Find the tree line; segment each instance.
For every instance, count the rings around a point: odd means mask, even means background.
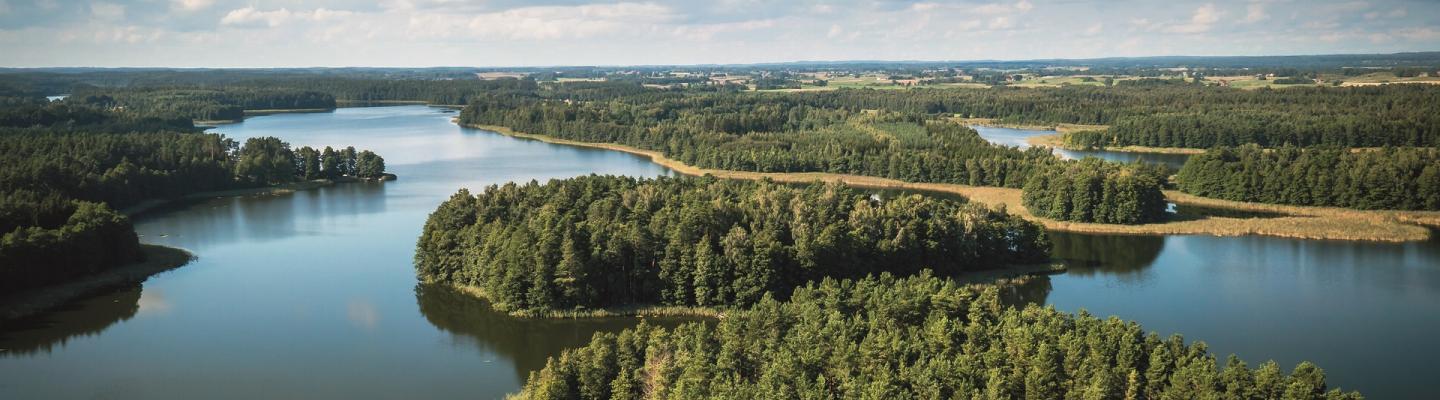
[[[329,94],[317,92],[278,88],[225,87],[221,88],[189,87],[141,87],[107,88],[80,86],[64,102],[114,109],[141,116],[181,117],[196,120],[243,120],[245,110],[332,109],[336,107],[335,98]]]
[[[877,399],[902,398],[1037,399],[1360,399],[1359,393],[1330,389],[1323,370],[1306,361],[1286,373],[1273,360],[1253,367],[1231,355],[1221,366],[1203,342],[1186,342],[1179,336],[1162,337],[1115,317],[1100,319],[1083,312],[1075,316],[1040,306],[1007,307],[1001,303],[998,286],[966,286],[928,275],[901,278],[884,275],[855,280],[826,279],[797,288],[787,302],[766,297],[746,310],[729,313],[714,323],[691,322],[669,330],[645,324],[621,332],[596,334],[588,345],[551,358],[544,369],[530,375],[517,399],[685,399],[706,398]]]
[[[712,307],[748,306],[770,292],[782,296],[798,284],[828,276],[856,277],[880,270],[911,274],[925,267],[948,273],[1047,260],[1048,243],[1040,226],[999,210],[916,195],[880,200],[840,184],[815,184],[793,187],[767,182],[720,180],[712,177],[642,179],[608,176],[589,176],[541,183],[494,185],[473,196],[464,189],[442,204],[427,219],[414,256],[419,277],[427,281],[478,287],[500,310],[527,313],[640,304]]]
[[[1440,88],[1432,85],[1390,85],[1359,87],[1307,87],[1249,90],[1176,84],[1168,85],[1118,85],[1110,88],[1074,85],[1057,88],[994,88],[983,90],[923,89],[900,91],[855,90],[788,94],[810,105],[827,108],[875,109],[968,117],[993,118],[1005,123],[1110,125],[1106,130],[1068,136],[1072,144],[1083,146],[1137,146],[1202,148],[1256,144],[1266,147],[1327,145],[1350,147],[1385,146],[1440,146],[1440,113],[1433,112],[1433,105],[1440,101]]]
[[[1315,206],[1330,206],[1364,209],[1440,210],[1440,151],[1435,148],[1409,148],[1387,147],[1376,149],[1310,148],[1283,147],[1275,149],[1264,149],[1252,145],[1233,148],[1217,148],[1191,157],[1175,177],[1179,188],[1187,193],[1228,200]]]
[[[496,97],[474,102],[460,114],[461,124],[500,125],[520,131],[585,142],[617,143],[661,152],[681,162],[707,168],[762,172],[823,172],[875,176],[910,181],[1021,188],[1041,170],[1071,162],[1058,160],[1043,147],[1024,150],[991,144],[972,129],[948,120],[913,113],[816,107],[797,97],[779,95],[653,93],[644,95],[620,97],[606,101],[563,101],[518,97]],[[1107,209],[1130,213],[1109,220],[1133,223],[1151,222],[1162,215],[1163,207],[1148,202],[1135,204],[1147,208],[1111,207]],[[1148,195],[1158,195],[1163,180],[1130,180],[1124,184]],[[1073,216],[1086,219],[1095,213],[1081,213]],[[1116,175],[1099,174],[1102,180]]]

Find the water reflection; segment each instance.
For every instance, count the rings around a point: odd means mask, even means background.
[[[1440,256],[1440,236],[1427,242],[1395,244],[1254,237],[1174,236],[1165,237],[1075,234],[1053,232],[1054,256],[1067,262],[1068,272],[1050,277],[1051,290],[1046,302],[1066,311],[1088,310],[1098,316],[1117,315],[1164,335],[1182,333],[1188,338],[1206,341],[1217,355],[1236,354],[1253,363],[1272,358],[1288,368],[1309,359],[1325,369],[1332,385],[1358,390],[1373,398],[1416,398],[1432,389],[1425,372],[1440,350],[1434,338],[1440,331]]]
[[[1139,281],[1144,279],[1145,270],[1153,264],[1165,246],[1165,237],[1160,236],[1122,235],[1099,235],[1062,232],[1049,232],[1049,237],[1052,243],[1052,257],[1065,262],[1068,269],[1066,273],[1082,276],[1102,274],[1124,281]]]
[[[616,332],[637,325],[642,319],[636,318],[536,319],[514,318],[494,310],[487,302],[442,285],[419,284],[415,289],[416,299],[420,311],[431,324],[452,335],[455,347],[476,349],[480,355],[495,354],[512,363],[517,380],[523,382],[530,372],[543,368],[548,357],[559,355],[565,349],[584,347],[597,332]],[[643,319],[654,325],[673,327],[685,322],[704,320],[691,318],[652,318]]]
[[[6,328],[0,331],[0,357],[6,358],[48,354],[64,346],[73,338],[97,335],[115,324],[135,317],[142,309],[155,310],[155,302],[145,307],[140,284],[116,289],[67,305],[60,309],[34,317],[12,321],[5,321]]]
[[[308,220],[330,216],[354,216],[385,213],[387,204],[386,185],[382,183],[358,182],[339,184],[318,189],[287,193],[221,197],[186,201],[158,208],[137,216],[138,232],[150,243],[184,242],[186,246],[207,246],[215,244],[284,239],[294,236],[323,234],[324,229],[307,223],[302,225]],[[185,218],[173,218],[178,214]]]
[[[1180,154],[1122,152],[1099,150],[1079,150],[1053,149],[1054,153],[1064,159],[1079,159],[1087,157],[1095,157],[1110,161],[1125,162],[1133,162],[1138,161],[1157,164],[1163,164],[1175,169],[1181,168],[1190,155]],[[1022,149],[1030,147],[1028,139],[1035,136],[1050,135],[1057,132],[1048,130],[1035,130],[1006,128],[982,126],[970,126],[977,131],[981,137],[993,143],[1008,146],[1017,147]]]

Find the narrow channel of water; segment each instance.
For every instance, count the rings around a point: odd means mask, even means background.
[[[1142,162],[1163,164],[1178,170],[1190,156],[1182,154],[1172,154],[1125,152],[1098,150],[1079,150],[1053,149],[1053,153],[1065,159],[1079,159],[1087,157],[1095,157],[1110,161],[1127,162],[1142,161]],[[970,126],[977,131],[982,138],[997,144],[1016,147],[1023,149],[1031,146],[1027,140],[1031,137],[1045,135],[1056,134],[1056,131],[1019,129],[982,126]]]
[[[596,173],[653,176],[671,173],[643,158],[615,152],[559,146],[455,127],[447,110],[418,106],[339,109],[333,113],[268,115],[215,129],[235,138],[276,135],[296,145],[352,145],[380,152],[401,180],[380,184],[348,184],[287,195],[219,198],[182,205],[136,218],[143,241],[192,249],[201,258],[189,265],[154,277],[141,286],[118,289],[32,320],[0,326],[0,398],[402,398],[502,398],[549,356],[586,342],[593,332],[618,330],[638,322],[628,318],[574,321],[526,321],[497,315],[481,302],[446,289],[417,285],[411,261],[414,244],[427,213],[459,188]],[[1425,398],[1434,391],[1428,362],[1440,353],[1440,242],[1384,244],[1247,237],[1089,235],[1054,233],[1055,253],[1071,270],[1016,289],[1011,297],[1140,322],[1149,330],[1205,341],[1220,355],[1235,353],[1254,364],[1273,357],[1288,369],[1306,358],[1325,368],[1332,383],[1378,398]]]

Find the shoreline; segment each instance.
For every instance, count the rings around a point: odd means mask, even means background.
[[[636,304],[600,308],[589,310],[557,310],[545,312],[509,311],[504,313],[513,318],[532,319],[578,319],[601,318],[695,318],[724,319],[727,313],[741,309],[725,307],[671,306],[647,304]],[[952,279],[962,285],[1022,284],[1036,277],[1064,273],[1066,269],[1063,264],[1051,263],[1016,265],[1003,268],[968,271],[945,278]],[[461,293],[485,301],[493,310],[495,302],[479,286],[428,282],[421,283],[435,284],[451,288]]]
[[[209,191],[187,194],[173,198],[149,199],[117,211],[129,217],[134,217],[165,206],[185,201],[213,198],[255,195],[275,195],[288,194],[303,190],[310,190],[322,187],[332,186],[337,183],[348,182],[325,179],[289,183],[281,185]]]
[[[220,190],[192,193],[173,198],[155,199],[148,199],[136,204],[117,211],[129,217],[134,217],[168,205],[186,201],[214,198],[259,195],[280,195],[332,186],[342,183],[373,182],[382,182],[398,180],[398,176],[386,172],[382,178],[365,178],[343,177],[335,179],[321,179],[289,183],[281,185]]]
[[[0,321],[13,320],[37,315],[106,289],[124,285],[141,283],[153,276],[185,265],[195,259],[194,255],[185,249],[142,243],[141,248],[146,260],[79,277],[67,282],[29,290],[11,295],[0,300]]]
[[[753,180],[768,179],[781,183],[840,182],[856,187],[876,189],[901,189],[956,194],[993,207],[1002,206],[1009,212],[1040,224],[1049,230],[1083,233],[1140,235],[1192,235],[1237,236],[1256,235],[1291,238],[1386,242],[1396,243],[1429,240],[1431,230],[1407,222],[1414,221],[1433,221],[1434,226],[1440,226],[1440,212],[1369,211],[1298,206],[1281,206],[1274,208],[1267,204],[1231,202],[1200,198],[1173,191],[1166,191],[1167,200],[1180,204],[1202,205],[1214,208],[1241,210],[1267,209],[1288,215],[1274,218],[1238,218],[1214,216],[1137,225],[1123,225],[1058,221],[1033,215],[1021,203],[1021,189],[934,183],[917,183],[867,176],[816,172],[788,173],[766,173],[698,168],[670,158],[659,152],[610,143],[589,143],[518,132],[503,126],[460,124],[468,128],[487,130],[508,136],[556,144],[618,151],[650,158],[652,162],[682,174],[694,176],[713,175],[720,178]]]
[[[1058,132],[1054,134],[1040,135],[1026,138],[1027,143],[1033,146],[1041,146],[1058,148],[1067,150],[1080,151],[1098,150],[1114,152],[1182,155],[1191,155],[1202,154],[1207,150],[1203,149],[1167,147],[1127,146],[1090,148],[1070,145],[1064,142],[1062,133]]]

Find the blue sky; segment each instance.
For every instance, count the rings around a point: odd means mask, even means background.
[[[1248,55],[1440,51],[1440,0],[1262,0],[1150,1],[1120,0],[916,1],[900,0],[814,1],[687,0],[626,2],[475,0],[281,1],[259,0],[0,0],[0,66],[160,66],[193,67],[361,66],[506,66],[740,63],[815,60],[945,60],[1075,58],[1165,55]]]

